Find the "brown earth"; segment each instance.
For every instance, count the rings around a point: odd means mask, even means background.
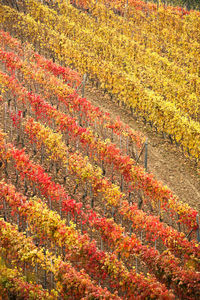
[[[148,125],[145,125],[143,121],[132,113],[131,113],[129,109],[118,105],[112,101],[108,95],[104,95],[102,91],[94,87],[90,83],[86,85],[85,97],[95,105],[100,107],[111,114],[113,118],[120,116],[120,119],[132,128],[141,132],[148,138],[148,172],[153,173],[157,179],[161,181],[166,185],[178,196],[180,200],[188,204],[200,212],[200,179],[195,162],[186,157],[178,146],[171,144],[169,140],[164,138]]]

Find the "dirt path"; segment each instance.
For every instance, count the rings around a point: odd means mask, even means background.
[[[196,209],[200,212],[200,176],[198,176],[193,162],[192,162],[182,154],[180,150],[175,145],[171,145],[169,141],[165,140],[154,132],[150,126],[145,126],[143,122],[131,114],[129,110],[123,107],[119,107],[111,101],[109,96],[104,94],[89,84],[86,87],[85,97],[93,103],[108,112],[112,114],[113,118],[120,116],[121,120],[134,129],[142,132],[147,137],[149,142],[148,149],[148,171],[154,174],[156,178],[162,181],[166,185],[179,197],[181,201],[188,203],[192,207]]]

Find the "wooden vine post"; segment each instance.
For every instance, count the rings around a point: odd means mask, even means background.
[[[199,221],[199,217],[198,214],[196,218],[198,227],[197,230],[197,240],[199,244],[200,242],[200,234]]]
[[[86,72],[83,76],[82,87],[82,93],[81,91],[82,95],[82,98],[84,98],[85,92],[85,87],[87,76]]]
[[[146,139],[145,144],[145,161],[144,166],[147,173],[148,156],[148,139]]]

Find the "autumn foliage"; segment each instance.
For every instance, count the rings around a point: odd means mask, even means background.
[[[103,1],[45,1],[26,0],[17,2],[17,9],[0,3],[0,17],[2,29],[0,33],[0,101],[2,124],[0,134],[0,249],[0,292],[6,300],[11,296],[21,299],[198,299],[200,288],[200,257],[198,212],[180,199],[165,185],[143,167],[142,155],[145,144],[145,136],[134,130],[118,118],[113,119],[111,114],[105,112],[81,95],[85,83],[81,76],[86,73],[91,82],[102,88],[118,103],[128,105],[134,113],[140,115],[155,128],[180,146],[184,152],[198,163],[200,151],[199,96],[200,87],[198,63],[199,34],[199,13],[140,1]]]

